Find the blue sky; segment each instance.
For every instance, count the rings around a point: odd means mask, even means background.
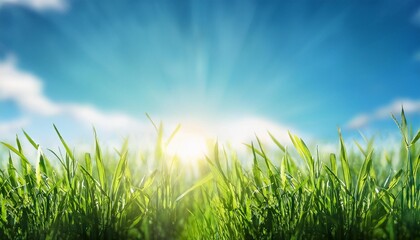
[[[0,6],[0,128],[4,137],[16,132],[21,128],[30,129],[35,135],[52,134],[51,123],[56,123],[71,136],[88,130],[91,124],[110,132],[129,132],[149,126],[144,113],[164,122],[180,122],[186,125],[202,125],[198,128],[219,129],[222,133],[244,121],[243,128],[252,128],[262,124],[261,128],[289,129],[318,139],[334,139],[337,127],[341,127],[347,135],[360,130],[368,132],[396,130],[390,117],[391,112],[397,112],[403,103],[414,125],[419,126],[420,96],[420,3],[416,1],[324,1],[189,1],[33,0],[4,0]]]

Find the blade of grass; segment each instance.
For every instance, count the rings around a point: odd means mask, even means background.
[[[53,124],[53,126],[61,142],[65,149],[67,154],[69,155],[70,159],[74,160],[74,156],[72,152],[67,144],[60,133],[55,124]]]
[[[114,197],[114,201],[118,198],[117,193],[119,189],[121,182],[122,179],[124,175],[126,166],[127,164],[127,152],[124,152],[120,158],[115,172],[113,177],[112,184],[112,196]]]
[[[268,131],[268,133],[273,142],[274,142],[279,149],[281,149],[282,152],[285,152],[286,150],[284,146],[271,134],[272,133]]]
[[[104,167],[102,155],[100,146],[96,131],[94,128],[95,151],[95,154],[96,166],[100,184],[103,189],[107,189],[106,178],[105,167]]]
[[[197,188],[200,187],[209,181],[213,179],[213,175],[212,174],[208,174],[207,176],[203,178],[181,194],[181,195],[177,197],[175,201],[177,202],[184,198],[185,196]]]
[[[341,132],[340,128],[339,131],[340,151],[340,155],[342,172],[343,172],[344,181],[346,185],[349,190],[352,188],[352,181],[349,164],[348,161],[347,154],[343,138]]]

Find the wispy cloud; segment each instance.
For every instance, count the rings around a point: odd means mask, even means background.
[[[0,134],[9,135],[13,135],[23,127],[27,126],[29,124],[29,120],[25,118],[21,118],[10,121],[0,122]]]
[[[21,110],[25,113],[44,117],[59,116],[64,116],[73,118],[85,124],[98,126],[104,130],[110,131],[118,129],[129,128],[135,128],[140,125],[138,121],[126,115],[119,113],[106,113],[88,105],[70,103],[59,103],[50,99],[44,94],[42,81],[34,75],[20,70],[16,66],[16,58],[10,57],[0,64],[0,100],[10,100],[16,103]]]
[[[68,7],[66,2],[63,0],[0,0],[0,7],[3,5],[16,5],[30,8],[31,9],[38,11],[52,10],[57,11],[65,11]]]
[[[388,105],[379,108],[370,113],[366,113],[360,114],[356,116],[347,123],[347,127],[351,129],[356,129],[364,127],[371,123],[375,121],[384,119],[389,118],[391,114],[397,115],[401,110],[403,106],[405,113],[420,113],[420,100],[410,99],[400,99],[396,100]]]
[[[412,17],[412,19],[413,23],[419,26],[420,26],[420,8],[419,8]]]
[[[26,111],[42,115],[53,115],[57,114],[61,111],[60,106],[54,103],[44,96],[42,90],[43,88],[42,83],[36,76],[20,71],[16,67],[16,61],[14,57],[8,57],[4,63],[0,63],[0,100],[2,99],[11,100],[17,103],[19,107]]]
[[[73,104],[66,104],[62,106],[65,113],[69,115],[82,122],[92,124],[95,126],[109,131],[136,130],[143,127],[143,124],[139,121],[125,114],[119,113],[106,113],[92,106],[87,105]]]
[[[94,126],[102,133],[114,136],[123,136],[126,134],[136,135],[136,140],[139,137],[149,137],[153,132],[153,125],[147,121],[142,121],[127,114],[116,112],[105,112],[91,105],[76,103],[64,103],[55,101],[46,96],[43,90],[43,81],[33,74],[21,70],[17,66],[15,58],[9,57],[4,62],[0,62],[0,101],[5,100],[13,101],[22,111],[25,118],[19,119],[9,122],[0,123],[0,132],[6,132],[14,134],[21,128],[28,126],[33,119],[44,119],[44,122],[53,121],[50,119],[62,119],[71,120],[72,129],[77,127],[81,124],[89,127]],[[177,135],[175,139],[187,139],[186,142],[198,139],[203,142],[207,139],[217,139],[222,143],[230,142],[234,148],[243,148],[242,143],[250,143],[257,135],[263,143],[272,143],[267,131],[269,131],[278,138],[279,142],[288,142],[288,129],[297,134],[299,132],[267,119],[255,116],[243,116],[236,119],[228,119],[213,121],[211,119],[194,121],[190,119],[173,119],[169,118],[163,120],[167,130],[174,129],[177,124],[181,123],[182,127],[181,132]]]

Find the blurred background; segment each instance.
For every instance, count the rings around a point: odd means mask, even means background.
[[[336,142],[337,127],[341,127],[346,137],[358,136],[360,131],[367,135],[399,133],[391,118],[391,113],[399,113],[403,104],[411,123],[415,128],[420,126],[420,3],[414,0],[394,1],[331,1],[323,0],[263,1],[239,0],[235,1],[109,0],[0,0],[0,140],[10,141],[23,129],[40,142],[59,146],[52,124],[56,124],[67,140],[76,143],[92,143],[92,125],[103,140],[118,143],[127,136],[146,140],[155,133],[153,126],[147,118],[145,112],[156,122],[162,121],[169,131],[181,122],[182,127],[178,141],[184,141],[177,147],[200,148],[205,138],[227,139],[233,142],[245,142],[257,135],[267,137],[266,130],[270,130],[282,141],[288,138],[287,129],[305,138],[326,142]]]

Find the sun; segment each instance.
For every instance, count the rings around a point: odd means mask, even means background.
[[[207,153],[207,139],[206,134],[202,131],[190,127],[185,129],[181,129],[174,137],[169,144],[167,148],[168,154],[179,157],[180,161],[184,163],[192,163],[204,158]]]

